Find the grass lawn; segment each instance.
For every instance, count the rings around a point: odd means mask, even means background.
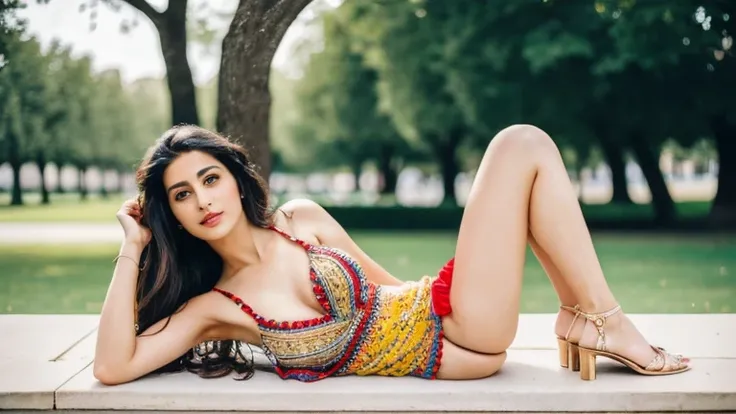
[[[625,310],[631,313],[731,313],[736,311],[736,237],[688,236],[595,235],[594,240],[610,285]],[[111,260],[117,251],[117,245],[0,246],[0,281],[4,288],[0,290],[0,313],[98,313],[104,298],[113,267]],[[454,235],[450,233],[372,233],[352,232],[356,241],[381,264],[398,277],[413,280],[424,274],[433,274],[452,254],[454,247]],[[522,312],[555,312],[557,304],[554,293],[541,268],[531,253],[527,257],[526,272],[522,297]]]
[[[71,222],[76,221],[99,222],[115,222],[115,214],[125,199],[123,196],[115,194],[105,199],[96,194],[91,194],[87,200],[81,201],[77,193],[51,194],[51,203],[47,205],[40,205],[40,195],[35,193],[23,193],[24,206],[9,206],[10,197],[9,193],[1,193],[0,198],[0,222]]]

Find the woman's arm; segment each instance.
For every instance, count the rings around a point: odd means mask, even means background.
[[[294,220],[307,223],[322,244],[343,250],[359,262],[369,280],[376,284],[400,286],[405,283],[396,278],[377,263],[360,248],[352,239],[344,229],[323,207],[311,200],[305,199],[297,199],[285,203],[282,209],[291,213]]]
[[[95,378],[107,385],[119,384],[133,380],[149,373],[172,361],[200,342],[211,323],[205,297],[195,297],[179,312],[174,314],[165,329],[158,333],[166,322],[166,318],[148,328],[144,334],[156,333],[150,336],[137,337],[134,328],[134,307],[138,268],[135,258],[139,258],[142,249],[135,244],[125,242],[122,247],[102,309],[98,329],[95,356],[93,370]]]

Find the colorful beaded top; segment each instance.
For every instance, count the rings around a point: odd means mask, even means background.
[[[431,310],[431,280],[427,275],[417,282],[408,282],[400,290],[387,290],[367,280],[359,264],[341,250],[324,246],[312,245],[289,235],[274,226],[273,230],[304,247],[310,259],[310,277],[315,295],[325,312],[324,316],[315,319],[296,321],[277,321],[265,319],[234,294],[218,288],[213,289],[230,298],[246,313],[255,319],[260,330],[264,352],[281,378],[310,382],[331,376],[358,375],[412,376],[434,379],[441,362],[443,334],[440,317]]]

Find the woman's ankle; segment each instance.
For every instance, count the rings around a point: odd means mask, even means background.
[[[615,298],[611,295],[604,295],[606,296],[588,298],[580,301],[580,305],[579,306],[581,311],[588,314],[600,314],[610,312],[615,310],[619,305]]]

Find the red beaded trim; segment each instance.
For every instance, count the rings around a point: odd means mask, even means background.
[[[310,269],[310,278],[313,284],[313,292],[318,302],[321,306],[326,312],[330,313],[332,309],[326,294],[323,287],[318,282],[316,273],[314,269]]]
[[[252,308],[236,295],[222,289],[215,287],[212,289],[222,294],[234,301],[241,309],[255,320],[259,326],[272,329],[298,329],[316,326],[327,323],[333,320],[332,316],[328,314],[318,317],[305,320],[289,321],[277,321],[273,319],[267,319],[255,312]]]

